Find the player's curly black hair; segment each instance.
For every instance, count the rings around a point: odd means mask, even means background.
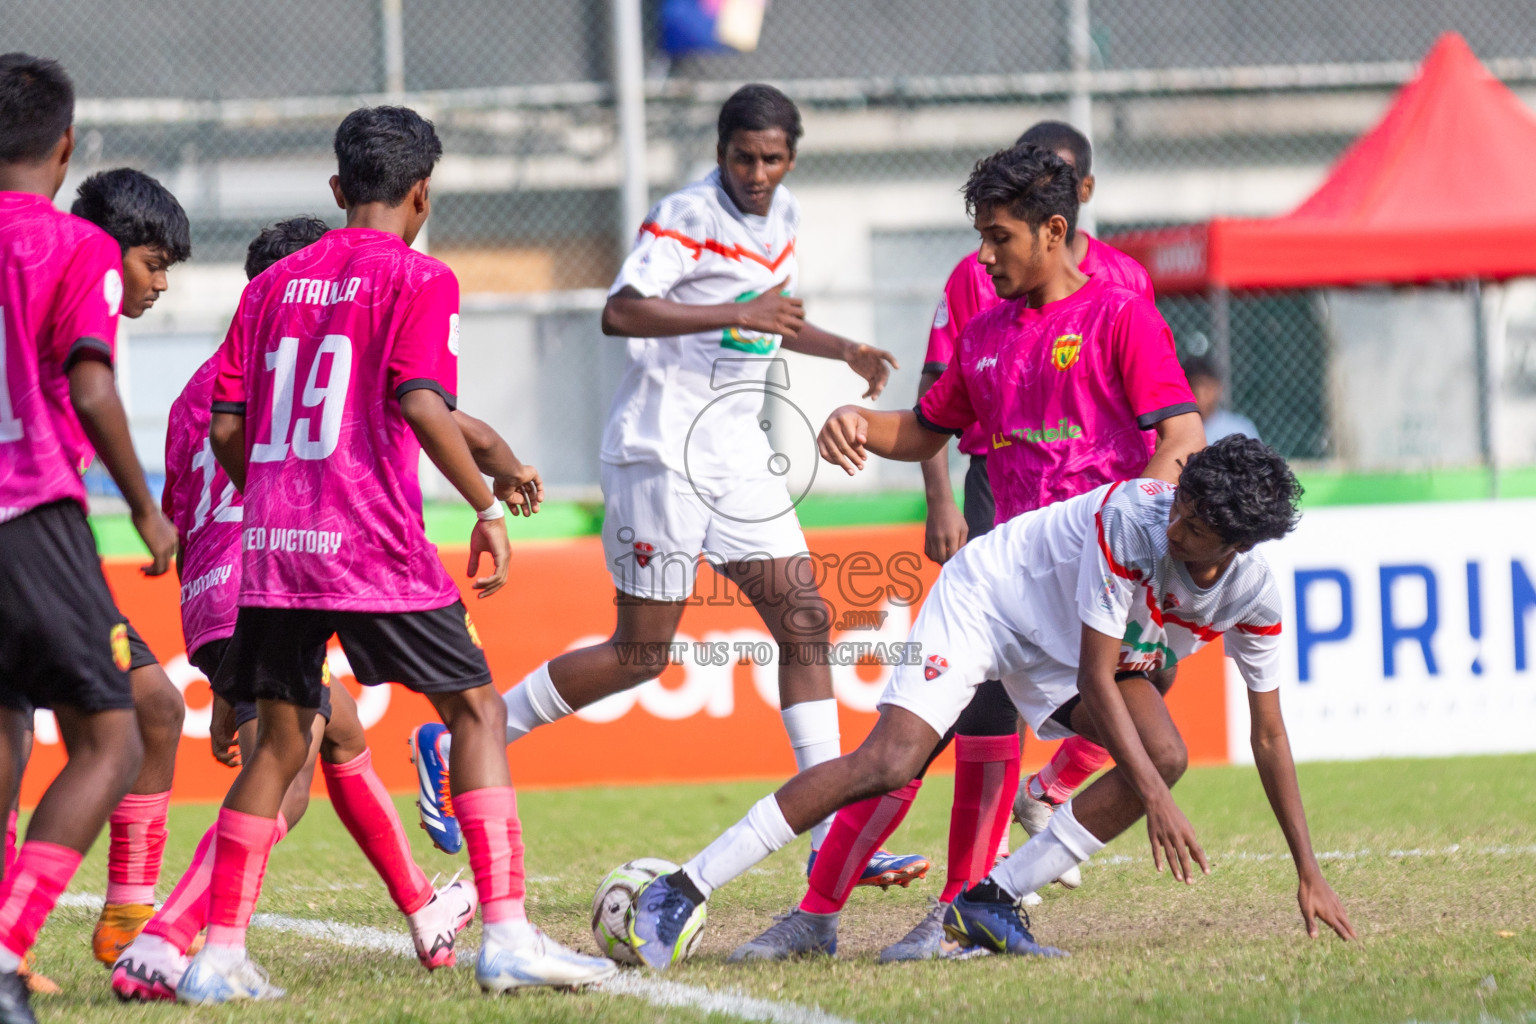
[[[341,193],[349,204],[382,203],[397,207],[418,182],[430,177],[436,162],[442,156],[442,147],[432,123],[410,108],[398,106],[378,106],[354,110],[340,123],[334,139]]]
[[[1067,221],[1067,241],[1074,239],[1078,210],[1078,179],[1073,167],[1052,151],[1031,145],[1016,145],[978,161],[963,189],[968,214],[974,216],[979,209],[1001,207],[1036,231],[1053,216],[1061,216]]]
[[[1300,519],[1299,502],[1303,489],[1279,452],[1258,440],[1235,434],[1223,438],[1189,457],[1178,482],[1178,499],[1188,505],[1196,517],[1213,529],[1226,543],[1245,547],[1282,537],[1293,530]]]
[[[249,245],[244,267],[249,281],[283,258],[308,246],[318,240],[330,229],[324,221],[312,216],[301,215],[272,223],[263,229]]]
[[[154,178],[138,170],[126,167],[99,172],[88,177],[78,188],[71,213],[95,224],[117,241],[123,254],[133,247],[146,246],[158,251],[171,265],[184,261],[191,255],[190,229],[187,215],[173,194]]]

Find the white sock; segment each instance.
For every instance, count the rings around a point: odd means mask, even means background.
[[[548,669],[550,664],[546,661],[503,695],[503,701],[507,710],[506,740],[509,744],[524,736],[538,726],[551,723],[571,714],[573,710],[556,691]]]
[[[1034,837],[1022,848],[997,865],[988,877],[1017,900],[1047,885],[1071,868],[1088,859],[1106,845],[1094,836],[1076,820],[1072,810],[1072,802],[1068,801],[1057,808],[1046,829]]]
[[[135,952],[147,956],[184,957],[185,953],[162,936],[141,934],[130,944]]]
[[[785,818],[774,795],[770,794],[755,804],[745,817],[728,829],[704,850],[683,865],[683,869],[706,898],[713,890],[737,877],[794,839],[796,834]]]
[[[248,957],[245,945],[227,945],[215,943],[210,941],[205,946],[200,956],[210,965],[218,969],[229,969],[237,966]]]
[[[491,923],[484,923],[482,931],[482,943],[505,949],[516,949],[525,947],[535,942],[540,932],[532,923],[525,919],[510,919]]]
[[[840,731],[836,699],[826,699],[796,704],[781,711],[781,717],[792,746],[799,771],[841,756]],[[833,820],[830,816],[810,829],[812,850],[819,850]]]

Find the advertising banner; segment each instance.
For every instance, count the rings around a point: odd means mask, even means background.
[[[1536,500],[1507,500],[1323,508],[1307,512],[1295,534],[1264,549],[1281,580],[1285,629],[1282,702],[1296,758],[1309,760],[1536,751],[1536,634],[1532,630],[1536,596]],[[1247,709],[1243,684],[1229,664],[1228,694],[1230,751],[1233,761],[1249,762]]]
[[[796,768],[777,710],[777,652],[754,606],[732,585],[705,569],[676,638],[669,665],[658,679],[531,734],[508,749],[514,780],[521,787],[543,787],[789,777]],[[938,569],[923,556],[921,525],[808,531],[820,592],[832,608],[831,674],[840,709],[844,749],[851,749],[873,725],[877,700],[897,658],[906,657],[906,632]],[[598,538],[515,544],[511,580],[503,592],[483,601],[464,595],[499,688],[508,688],[543,661],[568,649],[605,639],[614,627],[614,592]],[[137,560],[108,560],[107,575],[118,601],[185,695],[188,707],[174,791],[179,800],[221,800],[234,772],[212,760],[207,742],[210,696],[205,680],[187,662],[180,630],[177,580],[144,578]],[[330,658],[335,681],[356,693],[379,773],[390,788],[401,793],[416,788],[406,743],[411,728],[434,717],[427,701],[396,686],[358,688],[338,647]],[[1219,645],[1184,664],[1169,701],[1196,761],[1227,759],[1226,713]],[[31,805],[64,761],[52,717],[42,713],[22,799]],[[1028,737],[1024,754],[1026,767],[1043,763],[1056,746]],[[464,551],[444,549],[442,559],[466,587]],[[952,770],[948,753],[936,770]]]

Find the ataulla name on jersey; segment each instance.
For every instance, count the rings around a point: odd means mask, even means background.
[[[360,277],[353,277],[342,281],[328,281],[299,278],[290,280],[285,287],[282,302],[287,303],[291,302],[323,305],[330,305],[354,300],[362,283]]]
[[[244,551],[272,551],[311,554],[328,557],[339,552],[343,535],[340,531],[311,530],[292,528],[276,528],[250,527],[243,531]]]
[[[1015,428],[1006,435],[1016,440],[1028,443],[1055,443],[1079,439],[1083,436],[1083,428],[1070,422],[1065,418],[1060,418],[1054,427],[1044,426],[1038,429],[1022,428]]]

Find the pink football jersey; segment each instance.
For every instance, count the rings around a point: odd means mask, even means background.
[[[181,547],[181,617],[186,649],[190,654],[206,643],[231,636],[234,630],[240,582],[242,498],[212,453],[209,437],[212,395],[220,357],[216,353],[196,371],[169,411],[165,458],[165,484],[162,496],[162,509],[177,531]]]
[[[80,357],[113,360],[123,288],[120,249],[110,236],[88,221],[58,211],[47,197],[26,193],[0,192],[0,523],[35,507],[66,498],[87,506],[81,475],[95,456],[70,402],[67,369]]]
[[[1139,476],[1156,448],[1152,427],[1166,417],[1198,410],[1175,351],[1171,332],[1151,301],[1095,277],[1071,295],[1034,310],[1021,299],[1002,303],[973,318],[960,338],[951,363],[917,406],[918,417],[932,429],[958,432],[976,425],[988,443],[987,464],[995,498],[997,523],[1110,482]]]
[[[241,606],[392,612],[428,610],[452,604],[459,594],[424,532],[418,468],[420,445],[401,412],[399,397],[414,389],[429,388],[456,404],[459,294],[456,278],[442,262],[412,250],[396,235],[365,229],[340,229],[275,264],[247,285],[222,349],[211,409],[244,414],[247,473],[243,500]]]
[[[978,262],[975,252],[956,265],[947,282],[931,328],[924,369],[939,373],[951,360],[955,344],[965,327],[974,316],[991,308],[1000,302],[986,268]],[[1083,273],[1109,282],[1142,295],[1150,301],[1155,298],[1149,274],[1134,258],[1084,232],[1088,249],[1078,267]],[[981,428],[977,426],[967,430],[961,437],[958,447],[966,455],[985,455],[989,452],[988,440]]]

